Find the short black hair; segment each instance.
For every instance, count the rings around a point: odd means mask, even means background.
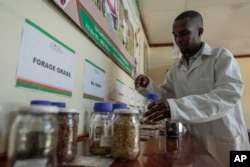
[[[189,18],[197,23],[201,26],[203,26],[203,19],[200,13],[196,11],[192,10],[189,10],[185,11],[176,17],[174,21],[178,21],[186,18]]]

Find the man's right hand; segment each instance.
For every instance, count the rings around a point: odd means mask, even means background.
[[[136,77],[134,84],[136,89],[140,87],[146,88],[149,83],[150,80],[149,79],[147,76],[140,74],[140,75]]]

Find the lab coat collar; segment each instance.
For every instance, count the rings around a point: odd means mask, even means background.
[[[202,65],[202,57],[205,56],[212,56],[212,47],[208,45],[208,44],[204,42],[202,47],[201,56],[198,57],[196,61],[192,66],[190,69],[190,70],[200,65],[201,63]],[[183,57],[181,57],[178,62],[178,67],[183,67],[181,68],[185,67],[183,65]]]
[[[202,51],[202,55],[211,56],[212,56],[212,47],[210,46],[206,43],[204,43],[203,50]]]

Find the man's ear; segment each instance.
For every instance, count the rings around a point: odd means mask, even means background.
[[[201,26],[200,28],[199,26],[198,31],[199,36],[201,36],[203,34],[203,30],[204,30]]]

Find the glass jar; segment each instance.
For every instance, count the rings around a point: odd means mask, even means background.
[[[169,137],[178,137],[179,135],[179,123],[173,122],[168,122],[167,120],[166,125],[166,136]]]
[[[9,140],[8,139],[9,137],[10,127],[14,120],[16,116],[17,110],[20,106],[19,104],[15,103],[0,103],[0,162],[2,158],[3,159],[6,159],[7,155],[8,144]]]
[[[139,133],[140,129],[139,112],[138,110],[120,109],[116,109],[114,112],[115,116],[113,124],[113,130],[112,151],[112,157],[119,161],[127,161],[134,160],[139,156],[140,150],[140,138]]]
[[[57,144],[58,126],[57,118],[58,108],[51,106],[45,106],[35,105],[33,106],[25,107],[21,107],[18,112],[18,114],[13,123],[11,129],[8,150],[8,167],[35,167],[52,167],[57,166],[56,151]]]
[[[90,120],[90,124],[89,129],[90,127],[89,134],[89,150],[91,154],[96,155],[107,155],[111,154],[112,133],[112,103],[106,102],[97,102],[99,103],[95,103],[94,108],[94,112],[93,112]]]
[[[159,95],[154,93],[149,93],[147,96],[147,98],[145,104],[143,113],[141,113],[140,118],[140,120],[142,124],[145,123],[144,120],[143,116],[142,116],[144,113],[145,112],[148,110],[148,105],[154,101],[160,100],[159,99]]]
[[[63,163],[72,161],[75,157],[77,152],[77,143],[78,129],[79,117],[79,113],[76,109],[72,108],[60,108],[59,110],[58,119],[58,123],[59,127],[58,136],[57,155],[57,156],[58,163]]]

